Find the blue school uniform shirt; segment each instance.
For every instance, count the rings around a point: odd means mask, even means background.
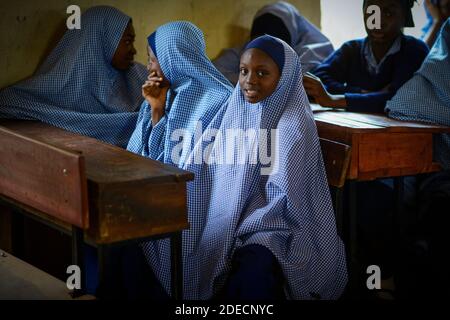
[[[383,112],[387,100],[391,99],[399,88],[412,77],[414,73],[419,69],[429,50],[425,43],[410,36],[400,35],[400,48],[394,49],[399,45],[395,41],[390,52],[380,64],[373,68],[374,63],[368,60],[368,38],[348,41],[317,68],[312,72],[321,79],[328,92],[332,94],[341,94],[345,95],[348,111],[357,112],[372,112],[379,113]],[[387,92],[378,92],[387,87]],[[362,93],[363,89],[372,93]]]
[[[6,118],[30,120],[38,120],[77,133],[93,137],[118,146],[125,147],[135,126],[138,114],[137,110],[143,101],[141,87],[149,73],[142,64],[136,63],[126,71],[116,70],[111,64],[115,51],[131,18],[115,8],[106,6],[96,6],[85,11],[81,17],[81,29],[68,30],[50,54],[32,77],[0,91],[0,118]]]
[[[407,82],[387,104],[386,111],[389,116],[400,120],[421,121],[448,126],[450,126],[450,33],[450,18],[444,25],[434,45],[422,66],[417,72],[412,79]],[[445,169],[450,170],[450,134],[439,134],[434,136],[434,157]]]
[[[271,96],[257,104],[249,104],[245,99],[238,84],[234,90],[229,102],[221,107],[204,130],[199,140],[191,140],[191,152],[178,166],[195,174],[195,180],[188,183],[188,214],[190,229],[183,232],[183,275],[185,299],[209,299],[221,290],[231,269],[231,261],[236,250],[249,245],[261,245],[270,250],[279,263],[286,281],[285,290],[289,299],[336,299],[343,293],[347,280],[344,244],[338,236],[315,121],[302,85],[302,73],[299,57],[288,44],[281,42],[285,53],[283,73],[276,89]],[[166,290],[170,293],[170,242],[166,240],[151,241],[144,245],[145,254],[157,277]],[[252,137],[256,137],[262,150],[272,157],[272,161],[255,160],[250,152],[243,162],[237,147],[229,149],[230,135],[237,132]],[[242,148],[251,148],[255,144],[241,136]],[[192,111],[203,106],[186,104],[179,106]],[[263,139],[268,138],[264,149]]]

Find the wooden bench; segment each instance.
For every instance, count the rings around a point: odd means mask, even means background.
[[[9,253],[0,250],[0,300],[6,299],[9,300],[71,300],[72,298],[69,290],[64,282],[59,280],[52,276],[13,256]]]
[[[182,298],[181,230],[188,229],[186,183],[194,177],[191,173],[148,159],[94,139],[69,132],[40,122],[12,120],[0,120],[0,197],[8,206],[25,213],[38,220],[72,234],[73,263],[82,267],[82,241],[88,241],[99,248],[100,278],[105,267],[102,262],[106,260],[102,254],[109,246],[131,241],[142,241],[170,236],[172,248],[172,296],[178,299]],[[5,226],[0,226],[0,230],[6,231]]]

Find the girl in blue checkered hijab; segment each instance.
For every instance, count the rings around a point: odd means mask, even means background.
[[[104,6],[89,8],[81,17],[81,29],[68,30],[55,48],[33,76],[0,92],[0,117],[33,120],[39,120],[64,129],[99,139],[123,147],[127,144],[137,120],[137,110],[142,103],[141,86],[145,81],[147,73],[143,65],[132,61],[136,52],[133,45],[135,35],[130,17],[115,8]]]
[[[195,145],[190,153],[178,166],[195,173],[195,180],[188,184],[188,208],[190,229],[183,233],[184,299],[209,299],[215,297],[246,299],[271,299],[286,296],[291,299],[335,299],[342,294],[347,280],[344,247],[337,233],[315,122],[302,83],[302,73],[298,55],[285,42],[268,36],[255,39],[248,45],[241,59],[240,81],[227,104],[222,106],[204,130],[200,139],[191,140]],[[167,292],[170,292],[170,249],[168,240],[161,240],[144,244],[144,252],[155,274]]]
[[[397,93],[387,104],[386,109],[390,117],[402,120],[419,121],[450,126],[450,47],[450,19],[448,19],[444,25],[435,43],[420,69],[416,73]],[[434,137],[435,149],[435,158],[446,170],[450,170],[450,134],[439,134]]]
[[[184,21],[170,22],[160,27],[148,37],[149,75],[147,80],[142,87],[143,96],[147,99],[142,105],[135,130],[129,142],[127,149],[138,154],[169,164],[178,165],[189,154],[192,143],[190,136],[197,130],[196,123],[200,122],[207,125],[222,106],[226,103],[232,92],[231,84],[212,64],[206,54],[206,48],[202,31],[191,23]],[[177,134],[179,132],[188,134]]]

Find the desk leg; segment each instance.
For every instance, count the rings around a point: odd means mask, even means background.
[[[402,244],[405,239],[405,224],[404,207],[404,177],[398,177],[394,179],[394,187],[395,207],[392,214],[392,236],[394,248],[394,254],[398,254],[401,249]]]
[[[178,301],[183,300],[183,277],[182,254],[182,232],[178,232],[171,236],[171,286],[172,298]]]
[[[12,254],[20,259],[24,259],[25,251],[25,219],[24,215],[18,212],[13,209],[12,211],[11,222]]]
[[[334,202],[335,216],[338,235],[343,239],[344,235],[343,226],[344,225],[343,220],[343,192],[342,188],[335,188],[334,193]]]
[[[349,284],[350,290],[354,292],[357,288],[358,284],[359,272],[357,256],[358,251],[357,244],[357,182],[352,180],[347,182],[348,183],[349,209],[349,224],[348,245],[349,247],[347,251],[349,256],[347,259],[348,263],[349,279]]]
[[[393,238],[396,239],[403,234],[402,224],[404,220],[404,207],[403,203],[404,199],[404,177],[398,177],[394,179],[395,206],[395,211],[393,215],[393,229],[395,233]]]
[[[10,253],[13,253],[12,246],[12,219],[13,213],[11,209],[5,206],[1,205],[0,206],[0,249]]]
[[[111,264],[110,257],[110,252],[111,250],[109,245],[107,245],[101,244],[103,245],[98,245],[97,249],[98,255],[98,281],[99,285],[104,285],[108,279],[107,268],[108,264],[112,265]]]
[[[72,226],[72,264],[78,266],[81,271],[81,289],[75,289],[72,294],[72,297],[75,298],[79,297],[85,294],[85,287],[86,283],[85,279],[84,256],[83,246],[84,242],[84,234],[83,230],[77,227]]]

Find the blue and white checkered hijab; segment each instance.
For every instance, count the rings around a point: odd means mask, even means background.
[[[271,96],[256,104],[246,102],[238,83],[228,104],[222,107],[204,131],[202,139],[198,141],[190,155],[181,167],[194,173],[196,179],[188,184],[188,208],[190,229],[183,233],[184,293],[186,299],[209,299],[222,287],[230,270],[233,253],[238,248],[251,244],[260,244],[270,249],[279,262],[287,281],[285,286],[287,295],[293,299],[311,299],[319,295],[324,299],[336,299],[343,292],[347,279],[344,246],[337,233],[315,122],[302,83],[302,76],[299,57],[286,43],[282,42],[285,54],[284,68],[277,89]],[[239,163],[236,153],[232,159],[235,163],[210,161],[215,157],[219,157],[225,146],[219,136],[223,137],[234,128],[248,133],[252,130],[262,137],[266,136],[262,129],[278,129],[278,139],[270,141],[268,151],[275,142],[275,151],[267,153],[277,154],[272,164],[274,168],[271,175],[262,175],[262,161]],[[168,292],[170,281],[169,241],[162,240],[149,243],[144,246],[146,255],[155,273]],[[208,162],[195,160],[205,154],[210,154]],[[215,138],[211,139],[210,132],[216,132]]]
[[[187,132],[194,132],[196,122],[201,120],[203,124],[207,125],[230,96],[232,91],[231,85],[228,81],[213,65],[207,56],[204,38],[201,30],[191,23],[183,20],[166,24],[158,28],[155,33],[149,36],[149,44],[153,49],[164,75],[170,83],[170,87],[168,91],[164,117],[153,127],[150,119],[151,115],[148,103],[144,102],[141,108],[136,128],[129,142],[127,149],[131,151],[165,163],[178,165],[188,155],[192,141],[185,140],[186,145],[180,150],[173,149],[180,142],[172,136],[181,128]],[[172,152],[179,152],[180,160],[175,161]]]
[[[402,120],[425,121],[425,122],[450,126],[450,56],[449,52],[450,46],[450,18],[444,25],[438,38],[422,66],[410,80],[398,90],[395,96],[387,103],[386,110],[390,117]],[[446,169],[450,169],[450,134],[435,135],[435,159]]]
[[[115,51],[130,20],[128,16],[115,8],[104,6],[90,8],[81,15],[81,30],[67,30],[63,37],[33,77],[0,91],[0,117],[38,120],[78,133],[90,136],[120,146],[126,146],[137,120],[137,110],[142,102],[141,87],[147,76],[147,71],[144,65],[136,63],[128,71],[117,71],[111,64]]]

